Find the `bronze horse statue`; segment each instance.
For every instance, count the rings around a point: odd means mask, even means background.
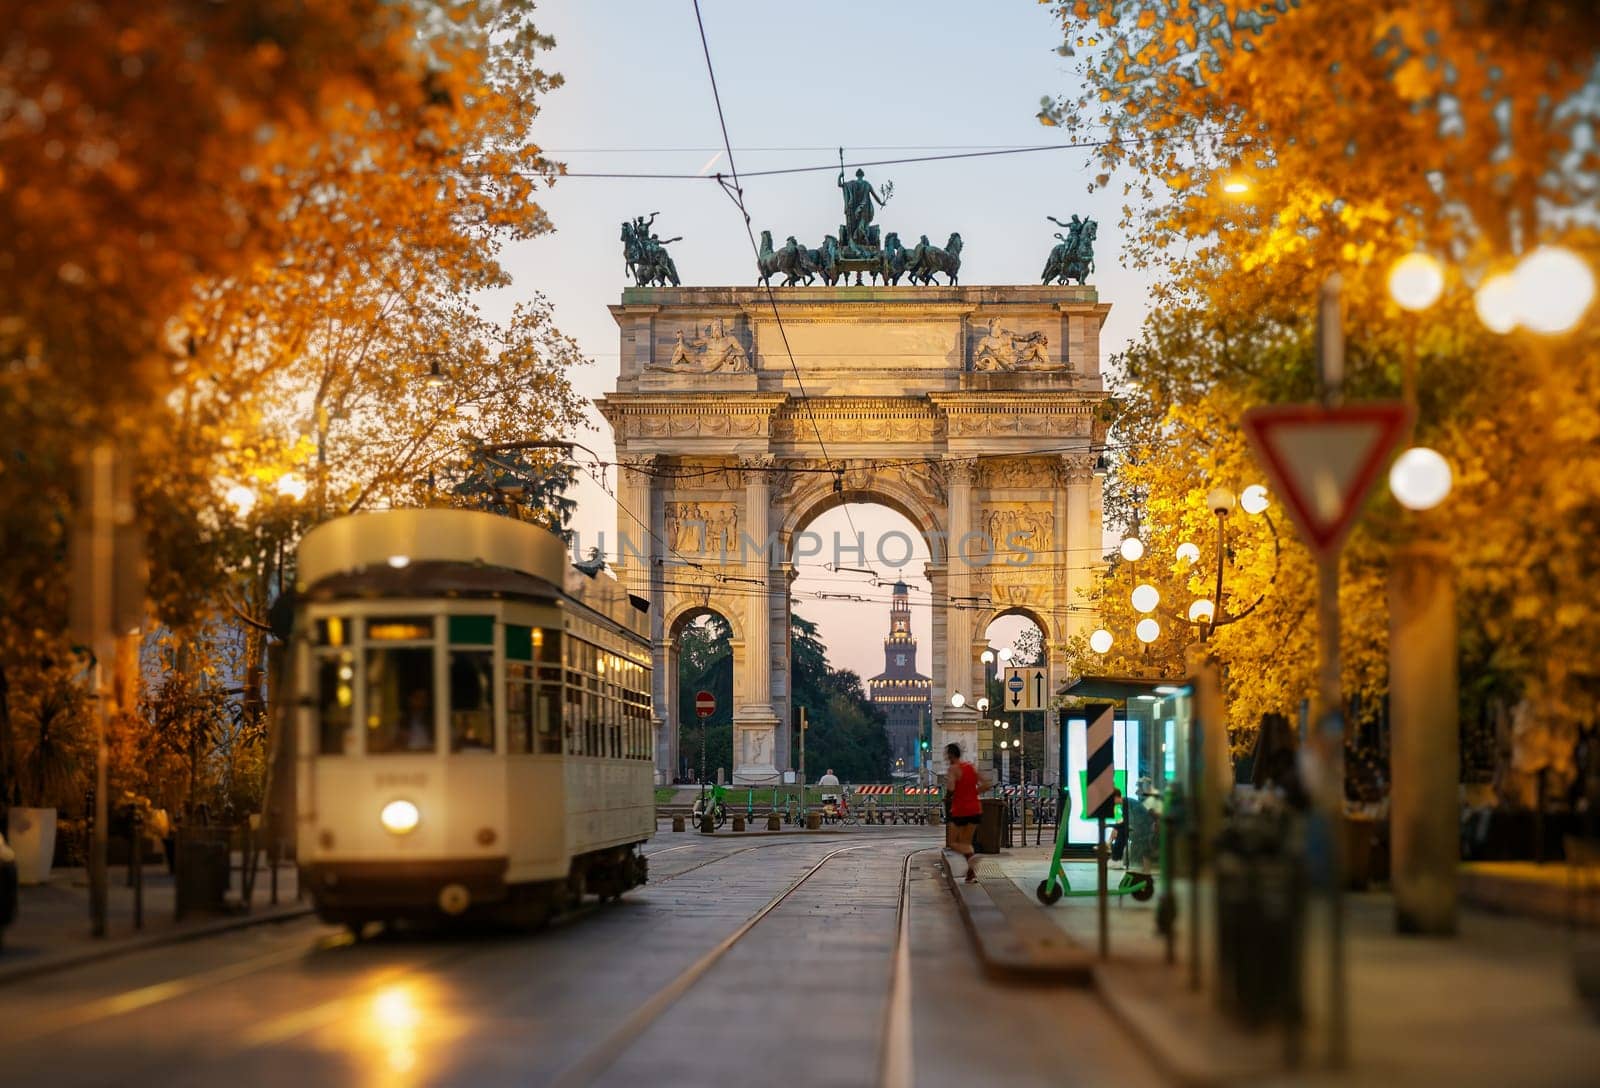
[[[908,282],[928,285],[937,272],[947,275],[949,285],[957,285],[960,266],[960,256],[963,244],[960,234],[953,232],[944,248],[919,243],[907,263],[906,271]]]
[[[762,230],[758,257],[758,281],[770,287],[770,277],[776,274],[785,275],[784,286],[793,286],[803,277],[816,274],[814,269],[809,269],[808,252],[800,247],[793,236],[789,236],[783,249],[773,250],[771,230]]]

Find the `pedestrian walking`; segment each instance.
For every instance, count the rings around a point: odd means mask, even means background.
[[[992,785],[971,762],[962,759],[959,743],[949,743],[945,751],[948,763],[947,786],[950,816],[950,846],[965,858],[967,866],[965,882],[974,882],[977,878],[973,863],[973,840],[983,809],[978,793]]]

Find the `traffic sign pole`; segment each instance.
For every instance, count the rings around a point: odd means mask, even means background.
[[[1340,673],[1339,563],[1342,546],[1383,466],[1408,430],[1413,411],[1407,403],[1381,402],[1346,405],[1339,404],[1344,361],[1338,280],[1333,279],[1324,289],[1320,313],[1324,401],[1320,404],[1278,405],[1255,408],[1245,414],[1242,424],[1257,459],[1268,474],[1301,536],[1316,556],[1318,571],[1318,675],[1315,726],[1309,745],[1316,770],[1312,785],[1326,842],[1327,871],[1322,874],[1329,913],[1327,1060],[1334,1068],[1345,1065],[1348,1047],[1347,996],[1343,947],[1342,850],[1344,786],[1343,718]]]

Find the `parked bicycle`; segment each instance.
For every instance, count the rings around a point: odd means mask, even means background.
[[[701,827],[709,804],[713,826],[720,829],[727,821],[728,813],[725,801],[725,788],[716,785],[710,795],[702,793],[696,800],[692,811],[693,821],[696,827]]]

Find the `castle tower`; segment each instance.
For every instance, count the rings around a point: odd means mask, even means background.
[[[898,580],[893,588],[888,636],[884,640],[885,670],[868,681],[870,699],[885,711],[887,733],[891,750],[891,771],[898,775],[913,775],[921,765],[922,756],[917,745],[931,714],[931,678],[917,671],[917,642],[911,632],[908,585]]]

